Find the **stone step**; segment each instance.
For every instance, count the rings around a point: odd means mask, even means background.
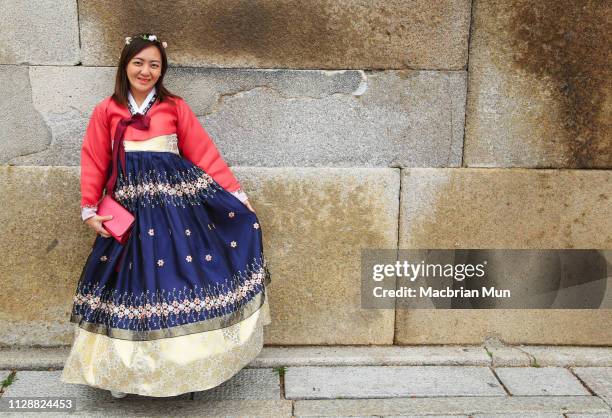
[[[567,367],[612,367],[612,347],[530,346],[453,346],[308,346],[265,346],[259,355],[248,367],[253,368],[267,368],[283,366],[452,366],[466,366],[523,367],[533,365]],[[61,369],[70,349],[69,345],[60,347],[8,347],[0,348],[0,369],[36,370]]]

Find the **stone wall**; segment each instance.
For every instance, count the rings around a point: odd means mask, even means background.
[[[72,327],[68,322],[73,292],[95,235],[80,221],[79,160],[82,138],[94,105],[112,92],[116,62],[125,37],[137,31],[151,31],[167,42],[171,68],[165,79],[169,89],[187,99],[249,195],[260,217],[273,280],[269,294],[273,322],[266,330],[266,344],[478,344],[490,336],[512,343],[608,345],[612,344],[612,310],[372,310],[360,308],[360,249],[365,248],[612,248],[612,163],[610,66],[607,60],[611,36],[605,25],[612,9],[605,3],[452,0],[441,2],[398,0],[310,0],[211,1],[3,0],[0,33],[0,81],[2,85],[0,131],[0,252],[0,345],[62,345],[71,343]]]

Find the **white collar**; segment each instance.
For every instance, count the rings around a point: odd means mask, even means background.
[[[148,95],[139,108],[134,98],[131,93],[132,92],[128,90],[128,98],[133,108],[135,109],[136,113],[141,113],[142,115],[144,111],[151,100],[156,91],[155,86],[153,86],[153,87]]]

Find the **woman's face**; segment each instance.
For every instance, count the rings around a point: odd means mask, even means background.
[[[132,91],[140,92],[144,94],[149,92],[158,80],[161,74],[161,55],[157,47],[152,45],[144,49],[134,56],[128,63],[126,70]]]

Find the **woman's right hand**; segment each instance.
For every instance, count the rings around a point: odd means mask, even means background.
[[[97,233],[101,235],[101,236],[109,239],[110,235],[107,230],[103,227],[102,222],[112,219],[113,217],[112,215],[108,215],[104,216],[95,215],[85,220],[85,223]]]

